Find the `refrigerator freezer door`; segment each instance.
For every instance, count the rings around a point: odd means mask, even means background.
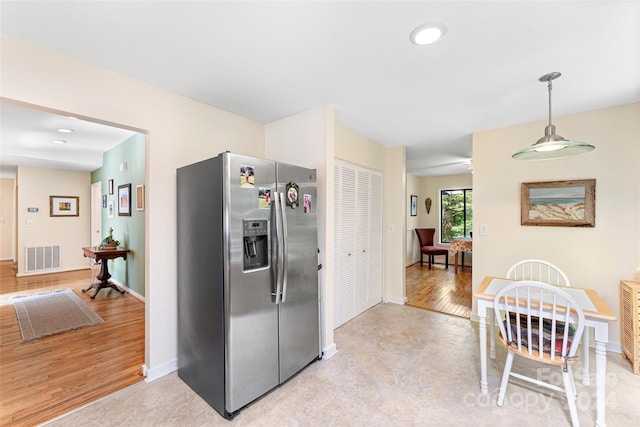
[[[277,190],[288,200],[284,207],[287,231],[286,282],[286,297],[284,302],[279,305],[280,355],[280,382],[285,381],[320,356],[319,333],[318,282],[317,258],[317,233],[316,204],[317,200],[316,171],[278,162],[278,179]]]
[[[272,273],[270,267],[246,270],[244,256],[251,256],[251,251],[246,251],[245,242],[246,228],[252,225],[245,220],[256,220],[254,224],[261,224],[264,220],[271,221],[268,191],[272,191],[275,185],[275,165],[273,161],[232,154],[223,153],[224,195],[225,253],[225,331],[227,339],[226,354],[226,410],[230,413],[236,411],[278,385],[278,309],[272,298]]]

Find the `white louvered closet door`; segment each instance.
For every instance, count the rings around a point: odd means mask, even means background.
[[[336,161],[334,168],[334,194],[335,198],[334,223],[334,327],[338,327],[382,300],[382,174],[341,161]]]
[[[334,220],[334,327],[341,325],[355,316],[355,269],[356,259],[355,255],[356,241],[355,219],[356,207],[356,174],[354,169],[343,168],[336,165],[334,169],[334,185],[335,197]]]

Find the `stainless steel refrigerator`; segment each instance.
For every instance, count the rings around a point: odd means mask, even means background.
[[[318,270],[316,210],[316,174],[313,170],[267,160],[228,153],[177,169],[178,375],[210,405],[226,418],[232,418],[240,409],[291,377],[320,356]]]

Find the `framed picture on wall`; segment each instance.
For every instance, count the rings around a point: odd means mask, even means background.
[[[410,198],[410,210],[411,216],[417,216],[417,202],[418,198],[417,195],[411,195]]]
[[[108,193],[109,195],[113,195],[114,193],[114,181],[113,179],[109,179],[108,182]]]
[[[139,185],[137,186],[136,187],[136,208],[139,212],[144,210],[144,185]]]
[[[50,196],[50,217],[58,217],[79,216],[79,196]]]
[[[114,202],[113,200],[109,200],[107,204],[107,217],[110,218],[114,218]]]
[[[118,216],[131,216],[131,183],[118,186]]]
[[[595,195],[596,179],[585,179],[583,180],[539,182],[521,183],[521,225],[541,226],[595,227]]]
[[[103,195],[102,198],[102,207],[105,208],[107,207],[107,195]]]

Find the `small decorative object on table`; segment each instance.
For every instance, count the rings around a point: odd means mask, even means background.
[[[109,236],[108,236],[104,238],[99,246],[99,249],[114,249],[118,247],[119,243],[120,242],[114,239],[112,234],[113,232],[113,228],[110,228],[109,231]]]

